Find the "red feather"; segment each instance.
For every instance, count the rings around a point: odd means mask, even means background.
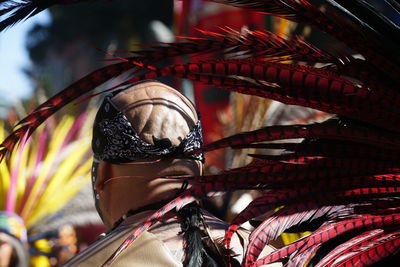
[[[175,208],[179,210],[181,208],[189,203],[193,202],[194,200],[208,197],[214,192],[225,191],[228,189],[226,185],[219,183],[211,183],[198,186],[194,186],[190,189],[187,190],[173,200],[157,211],[146,220],[140,227],[135,229],[124,241],[113,253],[106,261],[102,266],[110,266],[117,257],[142,233],[147,230],[157,222],[161,218],[166,214]]]
[[[16,125],[12,133],[0,145],[0,162],[8,152],[12,151],[14,147],[22,137],[26,134],[30,135],[37,127],[49,117],[55,113],[60,109],[75,99],[92,90],[103,83],[111,79],[127,70],[131,69],[134,65],[129,62],[123,62],[110,65],[97,70],[82,78],[48,100],[42,104]]]
[[[265,194],[255,199],[240,213],[234,219],[231,226],[227,232],[225,237],[228,245],[235,230],[243,223],[249,220],[257,217],[280,206],[285,205],[298,204],[299,206],[308,204],[303,201],[311,201],[308,205],[316,202],[320,205],[327,205],[330,203],[351,203],[355,201],[359,201],[377,198],[394,196],[399,188],[388,187],[378,188],[368,188],[354,189],[334,192],[339,189],[345,189],[346,186],[334,187],[328,184],[322,182],[319,186],[297,187],[294,186],[294,190],[286,190],[274,191]],[[383,201],[385,208],[389,205],[396,205],[396,203]],[[346,188],[352,188],[351,184]],[[375,200],[376,205],[380,202]]]
[[[362,54],[375,68],[384,70],[385,75],[392,79],[396,80],[400,71],[400,67],[386,58],[384,54],[380,52],[384,49],[384,45],[380,44],[378,40],[373,36],[369,39],[365,37],[363,33],[346,19],[334,12],[330,12],[324,13],[315,6],[304,0],[257,0],[253,1],[249,0],[206,0],[208,1],[217,2],[235,6],[253,9],[294,21],[298,23],[307,24],[317,28],[327,33],[352,49]],[[326,3],[329,5],[332,3]]]
[[[319,109],[326,112],[344,115],[359,120],[392,130],[398,130],[399,115],[392,109],[396,104],[391,96],[384,96],[384,92],[379,91],[371,93],[367,88],[363,88],[332,72],[311,67],[270,62],[247,60],[226,60],[222,61],[212,61],[174,65],[158,69],[136,62],[131,63],[151,71],[143,76],[133,78],[120,85],[130,84],[145,79],[151,79],[171,75],[221,87],[232,91],[266,97],[288,104],[296,104]],[[254,80],[253,82],[230,77],[242,77]],[[366,111],[370,113],[368,117],[364,116]]]
[[[289,260],[285,265],[285,267],[289,267],[306,266],[310,260],[320,248],[323,245],[321,244],[317,244],[317,245],[310,247],[304,251],[300,253],[296,253],[296,252],[291,255]]]
[[[277,140],[303,138],[307,138],[311,139],[315,138],[328,139],[345,140],[367,144],[385,148],[390,150],[400,146],[400,142],[397,144],[396,138],[400,137],[396,134],[387,132],[380,130],[369,129],[354,125],[354,126],[345,123],[343,124],[338,120],[330,120],[325,122],[306,125],[274,126],[265,127],[254,131],[242,133],[227,137],[206,145],[203,150],[208,151],[229,147],[234,147],[240,145],[244,145],[252,143]]]
[[[341,257],[337,257],[334,262],[329,266],[340,267],[348,267],[353,266],[358,267],[369,266],[385,258],[398,253],[400,245],[400,231],[396,231],[394,232],[390,232],[376,238],[367,241],[362,243],[359,247],[353,250],[341,255]]]
[[[384,230],[382,229],[376,229],[374,230],[368,231],[361,234],[355,237],[354,237],[338,246],[333,250],[329,252],[326,256],[315,265],[315,267],[331,266],[331,265],[335,259],[349,252],[354,250],[364,244],[370,240],[376,239],[376,238],[384,235]]]
[[[325,225],[313,233],[291,244],[273,252],[264,258],[253,262],[257,259],[251,257],[246,258],[246,266],[252,265],[253,263],[257,266],[261,266],[270,263],[278,261],[278,260],[288,256],[294,252],[300,249],[299,252],[303,251],[312,246],[326,242],[329,240],[345,233],[353,232],[356,230],[368,230],[372,228],[376,228],[394,226],[400,224],[400,214],[391,214],[393,215],[379,216],[371,216],[365,215],[359,218],[356,218],[345,220],[331,224]],[[251,254],[254,247],[249,249],[248,254]]]
[[[346,206],[322,206],[317,203],[309,202],[311,203],[303,203],[291,205],[283,208],[264,221],[254,230],[252,232],[249,238],[248,250],[251,251],[251,257],[257,258],[263,249],[257,249],[265,247],[259,245],[261,241],[263,244],[268,244],[292,226],[300,224],[303,222],[311,222],[319,218],[332,216],[329,213],[337,213],[350,214],[352,210],[346,211],[347,210]]]

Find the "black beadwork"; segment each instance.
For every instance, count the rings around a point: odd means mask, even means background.
[[[155,159],[171,157],[176,158],[189,158],[199,160],[204,162],[204,156],[202,153],[198,154],[186,154],[189,152],[202,147],[202,132],[200,119],[188,134],[181,142],[178,146],[174,146],[168,139],[158,139],[153,136],[155,145],[150,144],[142,140],[135,131],[131,124],[123,113],[117,109],[117,108],[110,99],[123,90],[119,90],[107,96],[100,107],[95,119],[93,130],[92,148],[95,158],[112,163],[122,163],[131,162],[136,160],[149,159]]]

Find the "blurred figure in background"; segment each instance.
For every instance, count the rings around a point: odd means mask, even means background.
[[[28,267],[28,253],[26,247],[27,236],[25,227],[21,218],[17,215],[5,212],[0,212],[0,267]]]

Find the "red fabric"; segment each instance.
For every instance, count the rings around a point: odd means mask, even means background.
[[[106,230],[105,226],[100,224],[95,224],[97,225],[87,225],[75,227],[75,229],[79,238],[80,243],[85,243],[89,245],[96,241],[98,237],[101,233],[105,232]]]

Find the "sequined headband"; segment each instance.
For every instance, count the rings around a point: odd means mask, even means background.
[[[92,150],[96,159],[105,161],[116,164],[129,162],[146,159],[156,159],[169,157],[172,158],[189,158],[204,161],[204,154],[186,154],[195,149],[201,148],[202,144],[202,132],[200,118],[196,124],[181,142],[178,146],[173,146],[168,138],[163,139],[159,139],[153,136],[154,145],[143,141],[135,131],[131,124],[124,114],[115,106],[111,99],[125,89],[120,89],[106,96],[96,116],[93,128]]]

